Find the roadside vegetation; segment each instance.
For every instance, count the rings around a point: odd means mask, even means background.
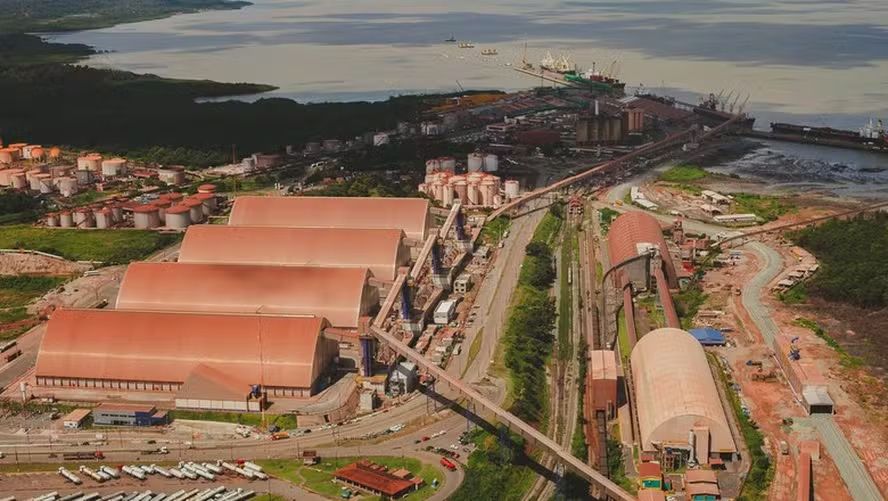
[[[505,216],[500,216],[486,224],[483,226],[480,238],[485,244],[492,245],[498,245],[502,238],[505,231],[509,229],[511,223],[509,218]]]
[[[364,174],[339,182],[331,184],[319,190],[306,191],[302,195],[309,196],[356,197],[415,197],[423,195],[405,183],[399,183],[395,184],[381,176]]]
[[[439,487],[444,478],[443,473],[435,466],[424,464],[415,458],[376,456],[359,457],[321,458],[321,463],[311,466],[304,466],[301,460],[281,459],[257,460],[257,464],[261,465],[269,475],[291,482],[305,489],[332,499],[340,499],[341,490],[345,485],[334,481],[334,472],[338,469],[362,459],[367,459],[375,463],[394,469],[406,469],[416,476],[424,479],[425,483],[420,489],[400,498],[407,501],[422,501],[432,496],[437,491],[432,486],[433,481],[437,480]],[[365,499],[379,499],[371,496]]]
[[[9,191],[11,192],[0,193],[0,225],[6,224],[26,222],[30,221],[36,218],[41,205],[39,199],[19,191]]]
[[[175,419],[223,422],[255,427],[262,427],[261,414],[211,411],[174,410],[170,412],[172,419]],[[283,430],[297,429],[297,416],[290,414],[266,414],[266,426],[270,426],[274,425]]]
[[[888,305],[888,214],[877,213],[868,215],[860,215],[846,221],[832,220],[818,226],[804,229],[790,234],[790,238],[797,244],[814,254],[821,265],[817,273],[805,286],[809,294],[831,301],[842,302],[865,308],[882,308]]]
[[[794,209],[793,205],[782,198],[773,196],[742,193],[735,193],[731,195],[734,200],[733,204],[735,213],[752,213],[767,222],[773,221]]]
[[[700,180],[708,176],[708,172],[699,166],[695,165],[679,165],[671,168],[660,174],[659,180],[674,183],[688,183]]]
[[[799,283],[784,291],[777,293],[777,298],[786,305],[798,305],[806,302],[808,298],[807,289],[805,283]]]
[[[698,283],[691,283],[686,289],[681,291],[677,294],[673,298],[677,313],[681,321],[682,328],[686,330],[693,327],[693,320],[700,308],[705,302],[708,296],[703,292]]]
[[[28,226],[5,226],[0,233],[0,248],[32,250],[54,254],[73,261],[93,261],[108,264],[123,264],[142,259],[159,250],[169,246],[181,239],[181,234],[163,234],[151,231],[131,230],[90,230],[37,228]]]
[[[51,290],[61,285],[67,281],[68,277],[52,276],[0,276],[0,309],[7,310],[20,308],[25,306],[35,299],[40,297]]]
[[[477,501],[484,500],[517,501],[522,499],[536,479],[536,475],[527,465],[529,460],[525,454],[525,444],[523,439],[517,435],[509,433],[505,427],[499,427],[497,435],[477,428],[470,432],[469,439],[477,448],[469,456],[465,471],[465,478],[459,489],[450,497],[450,501]]]
[[[757,425],[742,409],[739,397],[734,388],[732,379],[714,354],[707,353],[710,363],[715,367],[739,426],[749,452],[748,460],[750,467],[736,501],[755,501],[767,498],[768,489],[775,475],[775,467],[764,448],[764,436],[759,430]]]
[[[551,355],[554,340],[552,335],[556,319],[556,307],[548,292],[555,278],[551,244],[561,227],[563,212],[553,206],[539,224],[530,243],[526,246],[526,254],[519,277],[519,282],[507,319],[503,341],[505,346],[504,361],[509,371],[510,390],[512,402],[511,411],[524,420],[539,425],[546,424],[548,388],[545,368]]]
[[[637,493],[638,489],[637,483],[626,475],[622,443],[618,440],[608,438],[606,443],[607,451],[608,475],[611,480],[627,491],[633,494]]]
[[[795,324],[799,326],[810,330],[818,337],[825,341],[828,346],[837,352],[840,358],[840,363],[843,367],[850,368],[859,368],[864,364],[861,359],[850,354],[816,322],[812,320],[804,318],[799,318],[795,320]]]
[[[605,207],[599,210],[599,215],[602,233],[606,235],[613,220],[617,218],[620,214],[619,212],[612,209],[608,207]]]

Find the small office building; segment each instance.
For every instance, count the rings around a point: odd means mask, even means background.
[[[95,425],[118,426],[156,426],[168,424],[168,415],[166,411],[158,411],[154,406],[145,404],[125,403],[103,403],[92,410],[93,421]]]

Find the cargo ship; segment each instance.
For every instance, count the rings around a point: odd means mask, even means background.
[[[616,61],[612,64],[609,74],[605,74],[595,69],[595,65],[590,69],[582,70],[565,54],[554,58],[550,52],[541,60],[538,71],[525,59],[521,67],[513,68],[517,71],[555,83],[577,88],[585,88],[603,93],[620,96],[624,94],[626,84],[613,76]]]
[[[875,152],[888,153],[888,135],[882,121],[871,119],[866,125],[857,131],[838,129],[830,127],[815,127],[804,125],[785,123],[771,123],[771,132],[753,131],[745,135],[761,138],[786,141],[869,151]]]

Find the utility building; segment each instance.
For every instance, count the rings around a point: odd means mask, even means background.
[[[431,214],[428,200],[423,198],[335,197],[314,197],[310,196],[290,197],[268,197],[247,196],[235,198],[228,223],[233,226],[265,226],[319,228],[400,229],[410,240],[423,241],[427,238],[431,224]]]
[[[703,348],[695,338],[683,330],[671,328],[662,328],[649,332],[636,343],[631,355],[631,367],[635,392],[635,404],[642,451],[659,453],[667,465],[676,460],[674,454],[680,450],[684,460],[694,459],[698,464],[707,464],[712,460],[732,459],[737,450]]]
[[[403,231],[396,229],[293,228],[199,225],[188,228],[181,246],[178,261],[182,263],[195,263],[325,267],[369,269],[378,280],[394,280],[399,267],[409,265],[410,249],[405,245]]]
[[[357,329],[360,317],[371,315],[380,303],[378,289],[368,284],[370,273],[365,269],[205,264],[141,262],[130,264],[120,286],[116,308],[122,310],[144,310],[213,313],[230,313],[306,315],[324,317],[335,327]]]
[[[260,385],[270,396],[305,397],[315,393],[321,386],[322,376],[336,355],[336,343],[321,336],[328,323],[321,317],[272,317],[257,315],[219,315],[109,310],[62,310],[55,312],[47,327],[36,361],[36,385],[42,387],[77,388],[102,392],[124,391],[168,394],[176,399],[177,406],[234,410],[258,410],[258,403],[249,399],[254,385]]]

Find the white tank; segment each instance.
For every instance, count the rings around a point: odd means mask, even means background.
[[[44,179],[44,177],[38,178],[39,186],[39,190],[41,194],[48,194],[54,192],[54,184],[52,178],[48,177],[48,173]]]
[[[67,177],[62,177],[56,178],[56,184],[61,195],[65,197],[69,197],[77,192],[78,185],[75,178],[65,176]]]
[[[441,170],[441,163],[439,159],[431,159],[426,161],[426,173],[431,174],[437,172]]]
[[[479,189],[479,185],[476,183],[469,183],[467,192],[468,204],[471,205],[478,205],[480,202]]]
[[[446,206],[450,206],[453,204],[454,194],[454,187],[449,184],[443,186],[442,203]]]
[[[96,210],[93,214],[95,219],[96,227],[102,229],[107,228],[111,226],[113,222],[110,208],[101,208],[103,209]]]
[[[190,210],[187,206],[181,205],[176,205],[166,210],[166,226],[170,228],[175,228],[179,229],[186,228],[191,224],[190,214]]]
[[[151,229],[160,226],[160,222],[158,210],[156,207],[145,205],[134,208],[133,213],[134,223],[134,227],[138,229]]]
[[[126,173],[126,160],[121,158],[110,159],[102,161],[102,165],[101,169],[103,177],[112,177],[121,176]]]
[[[454,197],[464,203],[468,203],[468,187],[467,183],[464,178],[454,181],[453,185],[454,189]]]
[[[40,180],[37,176],[37,174],[32,174],[29,170],[27,175],[29,175],[28,179],[29,183],[29,188],[34,191],[39,191],[40,187]]]
[[[483,156],[479,153],[470,153],[468,156],[468,172],[478,172],[482,171],[484,162]]]
[[[48,214],[46,218],[46,225],[49,227],[57,227],[59,224],[59,218],[58,214]]]
[[[497,155],[493,154],[488,154],[484,156],[483,164],[485,172],[497,172],[498,168],[498,159]]]
[[[74,220],[75,226],[82,228],[90,228],[95,227],[95,221],[93,218],[93,212],[89,209],[83,208],[75,210],[74,215]]]
[[[456,168],[456,162],[455,158],[451,157],[442,157],[440,160],[441,166],[441,170],[452,173],[454,173]]]
[[[512,200],[518,198],[520,193],[520,186],[519,181],[515,180],[505,180],[505,195],[508,200]]]
[[[494,197],[494,201],[493,206],[494,208],[498,208],[503,205],[503,199],[501,195],[497,193]]]
[[[203,204],[200,200],[188,199],[182,203],[189,208],[190,212],[190,216],[191,222],[195,224],[204,221]]]
[[[496,181],[492,179],[486,179],[480,184],[481,204],[486,207],[489,207],[493,205],[493,199],[496,193]]]
[[[11,175],[11,186],[16,189],[25,189],[28,185],[28,183],[25,172],[21,172],[19,173]]]
[[[73,216],[71,212],[61,212],[59,216],[59,221],[60,227],[65,228],[69,228],[73,227]]]

